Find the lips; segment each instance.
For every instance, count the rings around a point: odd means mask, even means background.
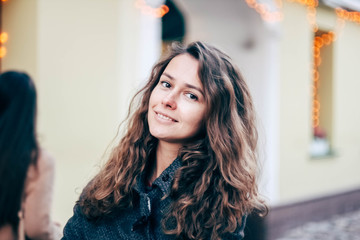
[[[162,113],[158,112],[155,111],[155,113],[157,116],[158,117],[161,119],[174,122],[178,122],[178,121],[174,119],[169,116]]]

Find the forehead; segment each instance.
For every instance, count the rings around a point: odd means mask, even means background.
[[[202,88],[202,84],[200,79],[198,75],[199,63],[197,59],[186,53],[177,56],[172,59],[167,66],[164,71],[164,73],[171,75],[175,80],[184,81],[188,83],[190,83],[195,84]]]

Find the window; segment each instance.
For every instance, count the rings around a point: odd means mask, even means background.
[[[169,45],[173,42],[178,42],[182,43],[184,39],[185,33],[185,20],[183,14],[173,1],[166,0],[165,5],[169,7],[169,12],[165,15],[162,18],[162,52],[164,53],[166,52]]]
[[[332,151],[331,151],[333,116],[333,45],[332,43],[335,37],[334,32],[327,32],[319,30],[314,34],[313,51],[313,82],[312,117],[313,137],[311,142],[310,153],[312,157],[321,157],[331,155]]]

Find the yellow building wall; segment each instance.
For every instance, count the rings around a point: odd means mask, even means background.
[[[51,1],[43,0],[38,2],[38,39],[39,49],[38,53],[39,75],[40,83],[38,89],[40,97],[39,106],[39,129],[42,145],[52,153],[57,160],[54,209],[55,218],[60,220],[63,224],[72,214],[70,206],[74,204],[86,183],[95,173],[107,146],[115,135],[119,119],[119,99],[120,83],[117,69],[119,65],[116,52],[118,41],[117,33],[119,25],[118,15],[118,5],[116,1]]]
[[[9,39],[6,45],[8,53],[2,60],[2,71],[14,69],[28,72],[35,80],[38,92],[38,130],[40,144],[56,159],[56,171],[54,191],[53,212],[54,219],[64,225],[72,214],[72,209],[83,187],[98,170],[102,163],[106,160],[120,123],[125,117],[130,99],[138,85],[136,77],[138,56],[137,51],[139,26],[139,12],[131,1],[101,0],[91,1],[87,0],[65,1],[33,0],[12,0],[3,3],[3,30],[9,32]]]
[[[358,65],[358,57],[360,53],[360,25],[347,22],[339,33],[339,37],[333,44],[333,69],[328,69],[329,72],[333,71],[333,94],[332,105],[333,109],[332,130],[332,139],[334,154],[328,157],[316,159],[310,157],[309,149],[312,136],[312,123],[311,119],[312,103],[312,79],[311,75],[312,61],[312,43],[313,33],[307,18],[307,12],[306,7],[296,3],[291,3],[284,1],[284,19],[282,23],[283,35],[281,45],[281,67],[280,80],[281,84],[280,107],[280,133],[279,137],[280,167],[280,193],[279,202],[283,203],[304,200],[354,189],[360,187],[360,176],[359,172],[360,166],[360,112],[355,104],[360,102],[360,95],[356,93],[360,87],[360,69]],[[319,9],[317,15],[317,21],[320,29],[327,30],[334,30],[336,25],[336,16],[333,9]]]
[[[1,69],[2,71],[16,68],[28,72],[34,79],[37,83],[37,61],[34,61],[37,57],[37,1],[31,1],[15,0],[2,3],[2,22],[1,31],[8,33],[9,38],[4,45],[7,49],[7,53],[3,59],[1,59]]]
[[[334,65],[337,66],[334,73],[335,77],[334,88],[334,142],[335,150],[338,156],[338,160],[341,164],[336,170],[336,177],[340,179],[340,184],[334,184],[338,186],[342,184],[349,187],[360,187],[360,176],[359,172],[360,166],[360,109],[358,105],[360,102],[360,95],[358,91],[360,88],[360,69],[359,65],[360,47],[360,24],[346,23],[346,24],[337,42],[335,50],[335,61]]]

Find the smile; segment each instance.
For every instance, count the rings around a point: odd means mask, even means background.
[[[160,113],[156,112],[155,112],[158,117],[164,120],[175,122],[178,122],[176,120],[169,117]]]

